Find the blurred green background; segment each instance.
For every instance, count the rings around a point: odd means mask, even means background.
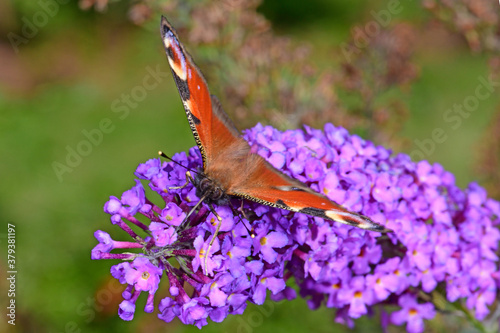
[[[133,172],[138,163],[154,158],[159,148],[170,154],[186,150],[194,144],[174,83],[170,75],[159,34],[159,14],[189,23],[190,16],[169,12],[172,1],[162,2],[143,25],[135,25],[129,21],[131,3],[124,1],[110,2],[105,10],[83,10],[79,7],[90,1],[61,1],[55,14],[44,21],[39,14],[48,0],[39,2],[25,0],[1,2],[0,7],[0,28],[3,38],[0,47],[0,140],[2,183],[0,187],[1,252],[1,299],[6,302],[6,232],[8,223],[16,225],[16,327],[0,322],[0,331],[25,332],[145,332],[149,330],[171,332],[199,331],[177,321],[167,324],[142,311],[145,297],[140,300],[133,322],[122,322],[116,314],[120,299],[116,281],[110,278],[109,269],[114,261],[90,261],[90,250],[97,244],[92,233],[97,229],[107,230],[118,240],[125,236],[112,226],[101,208],[110,195],[119,195],[133,185]],[[443,121],[443,113],[455,103],[461,103],[478,87],[478,77],[488,77],[488,54],[471,52],[465,41],[436,35],[429,28],[430,15],[418,2],[402,1],[402,11],[394,20],[410,22],[419,29],[414,58],[421,71],[409,90],[389,92],[405,102],[410,113],[397,136],[407,142],[394,149],[410,153],[416,149],[415,140],[429,139],[434,128],[443,128],[448,138],[426,157],[453,172],[460,186],[482,178],[475,167],[478,162],[476,154],[484,135],[493,121],[500,100],[497,91],[481,103],[456,131]],[[257,10],[271,22],[275,33],[299,43],[308,43],[312,50],[310,61],[318,66],[320,71],[339,65],[338,57],[332,60],[331,53],[341,54],[339,44],[348,40],[351,27],[370,20],[370,13],[387,7],[387,1],[346,0],[342,1],[284,1],[267,0]],[[333,322],[333,311],[329,309],[310,311],[303,299],[290,302],[268,303],[263,307],[249,306],[244,315],[230,317],[221,324],[211,323],[202,330],[208,332],[305,332],[314,327],[314,332],[342,332],[350,330]],[[123,94],[131,94],[151,71],[169,74],[159,76],[158,84],[124,114],[116,107]],[[470,331],[449,318],[438,316],[427,330],[438,332],[445,326],[450,333]],[[55,171],[54,162],[66,165],[68,152],[79,147],[88,152],[68,168]],[[355,332],[382,332],[378,321],[364,318],[356,322]],[[95,136],[97,144],[86,145],[85,131],[95,133],[103,119],[108,119],[108,133]],[[23,37],[15,47],[12,43],[12,32]],[[34,32],[26,28],[27,21],[39,23]],[[405,331],[403,327],[390,327],[391,332]],[[183,7],[183,1],[176,1],[176,11]],[[189,6],[197,6],[197,1],[186,1]],[[211,90],[220,94],[215,82]],[[197,50],[189,47],[196,60]]]

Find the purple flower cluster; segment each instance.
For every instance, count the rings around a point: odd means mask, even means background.
[[[258,125],[244,134],[253,152],[258,153],[280,170],[349,209],[367,216],[395,232],[384,235],[305,215],[244,201],[242,214],[235,216],[229,205],[214,208],[222,220],[219,234],[210,246],[219,219],[203,203],[184,221],[199,199],[192,184],[186,184],[185,168],[173,163],[152,159],[138,167],[135,174],[164,200],[157,205],[147,198],[141,180],[119,198],[111,197],[104,209],[111,217],[111,221],[127,232],[134,239],[129,242],[113,241],[107,233],[98,230],[95,234],[100,243],[92,250],[92,259],[121,259],[126,261],[111,268],[112,275],[127,286],[119,310],[121,319],[132,320],[135,309],[135,302],[142,291],[149,292],[145,312],[154,311],[154,299],[161,277],[168,280],[170,294],[159,302],[159,318],[167,322],[177,317],[184,323],[203,327],[209,319],[219,323],[229,314],[242,314],[248,302],[263,304],[269,289],[273,300],[296,298],[295,290],[285,284],[293,277],[300,293],[313,309],[323,305],[337,309],[336,320],[351,326],[354,318],[370,314],[374,305],[397,306],[386,322],[406,326],[408,332],[423,332],[425,319],[434,318],[436,310],[432,297],[433,292],[441,291],[449,302],[461,302],[480,321],[488,315],[490,306],[498,296],[500,276],[498,261],[500,203],[488,198],[484,189],[473,183],[465,191],[456,187],[453,175],[437,164],[431,165],[425,161],[414,163],[404,153],[392,157],[390,151],[350,134],[345,129],[326,124],[324,131],[307,128],[282,132]],[[173,160],[195,171],[202,165],[198,148],[192,148],[188,154],[176,154]],[[141,248],[142,252],[110,253],[112,249]],[[136,234],[129,225],[142,229],[145,236]],[[239,207],[239,200],[234,200],[232,206]]]

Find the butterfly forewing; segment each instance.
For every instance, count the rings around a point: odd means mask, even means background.
[[[204,166],[222,149],[230,142],[236,139],[238,134],[230,120],[224,113],[221,118],[221,112],[213,112],[220,108],[220,104],[214,96],[211,96],[205,80],[201,72],[195,64],[180,42],[175,31],[164,16],[162,17],[161,26],[161,32],[164,45],[170,67],[187,115],[188,121],[203,158]]]

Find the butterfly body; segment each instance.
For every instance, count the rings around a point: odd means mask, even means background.
[[[210,93],[202,74],[180,42],[175,31],[164,17],[162,17],[161,32],[169,64],[185,110],[190,127],[203,159],[203,169],[191,180],[197,189],[197,195],[209,204],[226,205],[232,197],[250,200],[261,204],[307,214],[373,231],[385,232],[390,231],[366,217],[348,210],[311,189],[306,185],[286,175],[274,167],[261,156],[252,152],[249,145],[242,137],[228,116],[223,110],[217,98]]]

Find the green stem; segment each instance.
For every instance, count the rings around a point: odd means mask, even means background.
[[[488,330],[483,326],[481,322],[476,319],[472,314],[462,303],[463,302],[458,301],[450,304],[456,309],[464,313],[465,315],[468,319],[471,324],[481,332],[484,333],[488,333]]]

